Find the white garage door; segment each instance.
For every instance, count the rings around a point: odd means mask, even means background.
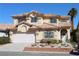
[[[35,41],[35,35],[33,34],[13,34],[11,38],[11,41],[15,43],[34,43]]]

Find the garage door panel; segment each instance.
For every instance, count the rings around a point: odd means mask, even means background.
[[[13,41],[11,42],[20,43],[25,43],[23,42],[28,43],[34,43],[35,41],[35,35],[33,34],[13,34],[11,40]]]

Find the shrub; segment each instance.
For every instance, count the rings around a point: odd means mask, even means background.
[[[51,42],[51,40],[50,39],[48,41],[47,39],[48,46]]]
[[[51,44],[49,43],[53,44],[56,44],[57,42],[57,40],[55,39],[43,39],[39,42],[42,43],[46,43]]]
[[[0,44],[3,44],[10,43],[10,38],[8,37],[0,37]]]
[[[47,43],[47,40],[45,39],[43,39],[39,42],[42,43]]]
[[[52,38],[51,43],[53,44],[57,44],[57,40],[54,39],[54,41]]]
[[[58,40],[58,43],[62,43],[62,40]]]

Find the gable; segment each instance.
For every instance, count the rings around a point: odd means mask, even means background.
[[[25,23],[20,23],[22,24],[18,24],[17,27],[17,31],[21,32],[25,32],[28,31],[28,30],[30,26],[31,25],[29,25]]]

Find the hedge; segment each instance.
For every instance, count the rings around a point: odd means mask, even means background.
[[[42,43],[46,43],[51,44],[49,43],[54,44],[58,44],[63,42],[61,40],[51,39],[43,39],[39,42]]]
[[[10,43],[10,38],[8,37],[0,37],[0,44],[3,44]]]

